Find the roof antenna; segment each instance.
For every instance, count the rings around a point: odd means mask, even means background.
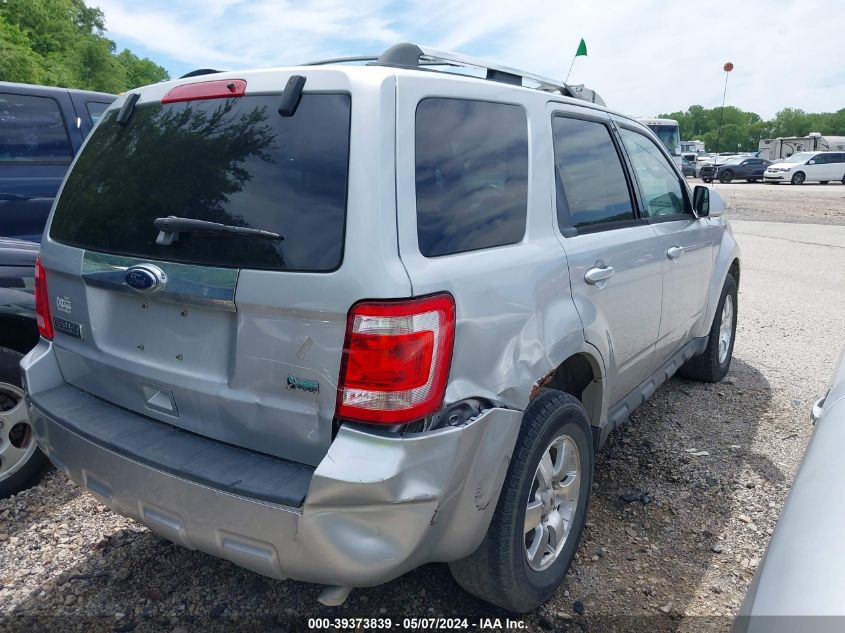
[[[281,100],[278,109],[279,114],[284,117],[290,117],[294,115],[297,109],[302,96],[303,88],[306,81],[306,77],[299,75],[292,75],[288,81],[281,96]]]

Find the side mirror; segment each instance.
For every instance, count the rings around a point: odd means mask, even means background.
[[[816,163],[816,161],[815,160],[811,160],[806,164],[811,165],[812,165]]]
[[[698,185],[694,188],[693,197],[693,205],[695,213],[699,217],[706,217],[710,215],[710,189],[707,187]]]
[[[726,211],[727,206],[724,200],[716,190],[712,189],[708,189],[709,193],[709,212],[708,217],[719,217]]]

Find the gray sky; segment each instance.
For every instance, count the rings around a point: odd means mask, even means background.
[[[270,0],[88,0],[104,10],[108,36],[142,56],[149,56],[176,76],[194,68],[210,66],[229,69],[275,66],[341,55],[378,53],[397,41],[410,41],[490,59],[540,74],[564,78],[581,36],[586,40],[589,56],[577,59],[569,82],[586,84],[601,94],[611,108],[633,115],[646,116],[683,109],[694,103],[712,107],[720,105],[724,83],[723,63],[730,60],[736,66],[729,79],[727,103],[768,118],[784,107],[797,107],[809,111],[834,111],[845,107],[845,4],[840,0],[738,0],[731,2],[682,2],[666,0],[522,0],[503,2],[492,0],[464,0],[453,2],[404,2],[381,0],[320,0],[309,2]]]

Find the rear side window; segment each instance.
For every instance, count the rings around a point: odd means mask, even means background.
[[[63,118],[58,104],[53,98],[5,93],[0,93],[0,162],[27,162],[70,163],[72,154]]]
[[[103,112],[107,109],[110,104],[101,102],[87,101],[86,104],[86,108],[91,119],[92,123],[96,124],[102,116]]]
[[[522,240],[526,227],[528,162],[527,116],[523,108],[515,105],[459,99],[431,98],[419,102],[416,114],[416,195],[418,240],[421,253],[428,258],[516,243]]]
[[[555,161],[555,172],[559,228],[574,227],[593,227],[608,223],[633,220],[635,217],[627,182],[619,156],[607,126],[603,123],[560,116],[555,116],[552,121]]]
[[[330,272],[340,265],[343,250],[349,153],[350,97],[344,94],[305,94],[292,118],[278,115],[279,95],[270,95],[137,106],[126,127],[116,124],[116,110],[105,115],[71,171],[58,202],[49,234],[53,239],[77,247],[144,258],[221,267]],[[158,245],[154,219],[171,215],[280,233],[284,241],[183,232],[174,245]]]

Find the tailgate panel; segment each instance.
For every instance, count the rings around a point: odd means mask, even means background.
[[[260,305],[250,300],[236,306],[237,271],[112,256],[88,251],[84,254],[81,276],[50,274],[50,292],[56,295],[54,316],[82,326],[82,339],[57,331],[55,341],[57,360],[67,383],[134,412],[216,440],[306,464],[317,465],[330,444],[338,373],[345,328],[345,311],[319,304],[336,304],[337,293],[330,290],[339,282],[330,275],[314,275],[311,286],[326,286],[328,291],[309,292],[312,303],[302,299],[293,307],[290,295],[299,297],[300,274],[274,274],[273,293],[262,293]],[[155,264],[167,275],[166,291],[148,294],[135,291],[124,282],[126,268],[137,263]],[[301,384],[318,384],[317,391],[289,388],[289,376]]]

